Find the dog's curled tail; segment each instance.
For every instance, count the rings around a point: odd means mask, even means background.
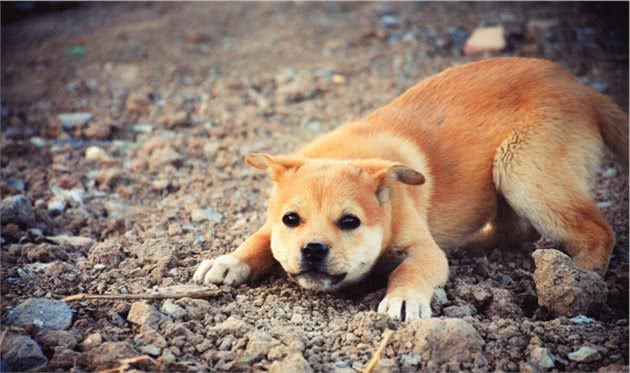
[[[627,173],[629,165],[628,151],[629,153],[629,119],[627,114],[616,104],[608,97],[598,93],[596,101],[599,126],[602,137],[605,143],[615,154],[623,165]]]

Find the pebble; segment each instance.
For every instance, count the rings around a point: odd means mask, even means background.
[[[446,304],[448,304],[448,298],[446,293],[444,289],[442,288],[436,288],[433,294],[432,301],[435,305],[442,306]]]
[[[496,26],[494,27],[482,27],[475,29],[464,45],[464,54],[467,55],[479,54],[489,52],[498,52],[504,50],[506,47],[506,43],[503,26]]]
[[[209,332],[218,335],[219,337],[223,337],[227,335],[241,336],[245,334],[252,326],[243,321],[232,316],[231,315],[228,319],[221,323],[210,328],[209,327]]]
[[[596,361],[601,359],[601,354],[595,349],[591,347],[585,346],[581,346],[578,350],[567,355],[569,360],[577,362],[591,362]]]
[[[442,310],[444,316],[454,318],[462,318],[466,316],[471,316],[473,313],[473,311],[469,306],[466,305],[462,306],[452,306],[446,307]]]
[[[434,318],[415,321],[405,326],[413,331],[414,335],[414,350],[420,353],[422,357],[429,359],[439,364],[454,361],[468,361],[473,360],[477,355],[481,354],[484,342],[475,328],[469,323],[462,319],[436,319]]]
[[[545,369],[549,369],[555,367],[554,359],[553,355],[547,350],[549,349],[538,346],[533,346],[530,351],[530,362],[536,366]]]
[[[57,347],[72,349],[78,344],[77,340],[71,332],[63,330],[44,330],[37,335],[36,339],[45,349],[49,350],[53,350]]]
[[[3,338],[0,353],[2,357],[2,362],[7,364],[9,367],[3,367],[2,371],[22,371],[39,370],[47,364],[48,360],[42,351],[40,346],[30,337],[13,334],[8,334]]]
[[[103,340],[101,334],[98,332],[91,334],[85,338],[81,344],[81,347],[83,351],[88,351],[102,344]]]
[[[151,327],[155,326],[164,319],[164,316],[153,307],[153,306],[143,302],[134,302],[131,307],[129,312],[127,316],[128,321],[137,325],[143,326],[147,326]]]
[[[8,324],[24,327],[37,326],[42,329],[61,330],[70,328],[72,320],[72,311],[65,302],[47,298],[31,298],[21,303],[9,312],[7,318]]]
[[[401,21],[399,18],[392,15],[385,15],[381,17],[380,22],[382,26],[396,28],[394,27],[398,27],[401,25]]]
[[[556,316],[562,316],[571,317],[589,314],[606,302],[608,290],[606,282],[596,273],[578,268],[569,256],[557,250],[551,249],[534,250],[533,256],[536,267],[534,274],[534,280],[538,297],[538,304],[548,309]]]
[[[47,211],[53,215],[58,215],[64,212],[66,206],[65,201],[64,199],[55,197],[49,201],[47,205]]]
[[[617,176],[618,173],[616,168],[611,167],[604,170],[604,172],[602,174],[603,177],[608,178],[612,178],[616,176]]]
[[[593,319],[589,317],[582,315],[578,315],[578,316],[571,318],[570,321],[576,324],[584,325],[585,324],[589,324],[593,323]]]
[[[299,353],[293,353],[284,359],[280,361],[276,361],[272,363],[269,369],[269,373],[282,373],[286,372],[299,373],[309,373],[314,371],[306,359]]]
[[[22,192],[24,192],[26,187],[24,180],[15,178],[10,178],[7,180],[7,184],[13,187],[19,191]]]
[[[72,247],[77,248],[89,247],[96,243],[94,239],[88,237],[78,236],[70,236],[63,234],[65,235],[49,236],[45,237],[51,241],[59,245]]]
[[[153,344],[148,344],[150,345],[146,345],[139,347],[140,351],[154,357],[160,356],[161,352],[161,348]]]
[[[63,113],[58,115],[57,118],[63,128],[69,130],[81,126],[89,121],[93,118],[92,114],[88,112],[77,112],[75,113]]]
[[[133,125],[132,124],[132,129],[134,132],[141,133],[148,133],[152,132],[154,127],[153,126],[152,124],[144,123],[137,123]]]
[[[205,221],[208,221],[212,223],[220,223],[223,219],[223,215],[213,209],[209,208],[202,208],[198,209],[194,209],[191,213],[192,222],[197,223]]]
[[[162,306],[160,309],[161,312],[173,318],[174,319],[180,319],[184,318],[187,314],[187,311],[182,307],[173,303],[170,301],[166,301]]]
[[[31,226],[35,224],[35,216],[30,199],[20,194],[18,195],[10,196],[3,199],[0,203],[0,215],[2,219],[2,224],[13,223],[25,227]]]
[[[107,163],[111,162],[111,159],[107,153],[103,148],[96,146],[90,146],[86,149],[85,154],[85,158],[90,161],[95,161],[103,163]]]
[[[400,363],[403,367],[410,367],[417,366],[421,363],[421,358],[419,354],[415,353],[412,353],[408,354],[404,354],[400,355],[399,359]]]

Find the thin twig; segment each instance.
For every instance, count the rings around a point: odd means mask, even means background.
[[[89,300],[98,300],[143,299],[159,300],[164,299],[173,299],[188,298],[203,299],[217,297],[221,292],[218,290],[200,290],[198,291],[177,292],[171,293],[139,294],[77,294],[65,297],[63,300],[67,302]]]
[[[373,372],[379,361],[390,339],[394,333],[394,330],[387,329],[384,333],[381,343],[378,348],[375,352],[372,358],[362,373],[369,373]]]

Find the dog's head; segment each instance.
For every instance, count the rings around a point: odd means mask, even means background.
[[[274,185],[270,196],[267,220],[271,227],[271,247],[274,258],[279,262],[291,278],[304,288],[331,291],[360,280],[368,273],[380,255],[390,230],[391,210],[391,193],[397,183],[419,185],[425,181],[422,174],[400,164],[382,160],[353,160],[307,159],[261,154],[250,154],[245,159],[251,167],[268,170]]]

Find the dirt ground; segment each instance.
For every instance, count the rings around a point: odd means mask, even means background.
[[[302,289],[279,273],[250,286],[216,288],[216,295],[206,300],[149,301],[149,309],[130,300],[71,302],[72,324],[53,332],[36,324],[8,325],[14,307],[31,298],[60,298],[77,293],[112,294],[145,293],[189,283],[198,261],[231,251],[263,222],[268,181],[263,173],[246,168],[241,156],[252,151],[283,153],[394,98],[416,81],[452,65],[485,57],[462,55],[463,42],[476,26],[503,24],[509,45],[500,55],[544,57],[561,63],[587,84],[612,96],[628,112],[628,32],[601,14],[603,5],[556,3],[295,3],[128,3],[84,4],[74,9],[27,18],[2,27],[2,147],[0,187],[2,198],[24,195],[27,213],[2,222],[2,371],[23,369],[8,352],[29,340],[30,367],[43,371],[88,371],[119,366],[121,358],[146,354],[150,359],[129,364],[130,369],[180,371],[308,371],[354,372],[364,368],[387,328],[398,330],[383,355],[380,371],[628,371],[628,177],[610,155],[600,168],[595,194],[599,205],[618,235],[607,281],[608,301],[585,318],[556,317],[537,303],[531,251],[548,245],[542,241],[519,248],[499,248],[481,256],[449,255],[452,269],[445,296],[433,303],[435,316],[462,317],[481,336],[480,348],[470,360],[453,356],[428,358],[417,351],[413,328],[373,312],[384,294],[385,276],[375,275],[359,287],[337,294],[317,294]],[[584,346],[597,350],[583,360],[570,357]],[[69,117],[58,114],[79,112],[90,114]],[[53,310],[46,310],[43,318],[53,318]]]

